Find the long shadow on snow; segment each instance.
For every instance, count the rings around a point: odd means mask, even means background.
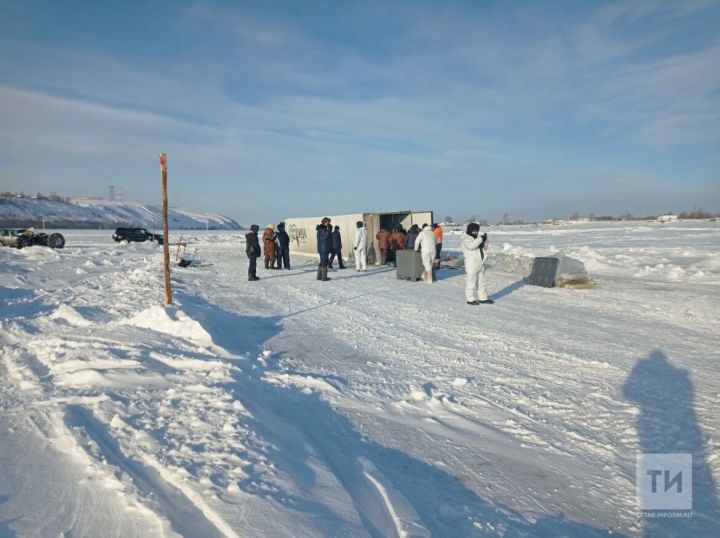
[[[379,493],[365,476],[363,461],[369,461],[407,498],[419,515],[420,521],[434,536],[503,536],[510,538],[529,536],[574,536],[591,537],[610,536],[605,530],[567,520],[561,515],[544,517],[533,523],[514,509],[481,498],[453,475],[396,449],[381,445],[361,435],[346,416],[334,409],[316,394],[307,395],[294,388],[270,383],[263,379],[266,370],[245,368],[234,373],[234,381],[225,385],[251,414],[246,424],[272,445],[269,458],[275,466],[292,478],[301,490],[311,492],[318,479],[308,462],[318,458],[326,463],[349,494],[367,530],[374,536],[387,536],[395,532],[391,517]],[[284,316],[260,317],[241,316],[220,308],[199,297],[182,294],[183,309],[202,324],[215,342],[233,354],[257,353],[266,342],[281,331],[279,323]],[[323,526],[329,535],[337,535],[347,523],[327,506],[263,486],[257,480],[249,479],[239,484],[243,490],[254,495],[263,494],[292,509],[322,517],[327,523]],[[493,530],[476,528],[473,520],[493,525]]]
[[[310,455],[305,441],[297,442],[302,436],[289,433],[298,427],[291,421],[286,423],[273,412],[275,405],[269,412],[266,400],[269,396],[255,389],[269,384],[262,380],[264,370],[237,363],[243,373],[235,375],[237,381],[225,385],[252,414],[252,418],[245,424],[278,449],[270,449],[270,459],[277,468],[283,471],[302,487],[315,484],[315,473],[306,462]],[[260,352],[264,343],[279,333],[282,316],[260,317],[238,315],[213,305],[201,297],[189,295],[181,291],[175,294],[182,304],[183,310],[194,319],[200,322],[211,336],[215,344],[236,355]],[[282,491],[266,487],[256,477],[252,476],[240,482],[239,487],[247,493],[271,498],[277,503],[288,506],[297,511],[319,516],[329,524],[328,532],[339,529],[347,523],[325,505]],[[269,360],[272,366],[276,365],[276,360]]]
[[[353,269],[348,265],[345,271],[356,274],[351,274],[347,276],[342,276],[342,280],[348,279],[361,278],[367,277],[378,274],[392,272],[396,269],[392,267],[382,267],[370,269],[366,271],[358,272]],[[333,273],[330,275],[332,279],[332,274],[339,274],[337,273]],[[340,278],[337,279],[340,280]]]
[[[460,277],[465,278],[465,271],[459,269],[447,267],[441,267],[439,270],[435,269],[435,280],[440,281],[447,280]]]
[[[716,536],[720,527],[720,510],[713,477],[707,458],[710,453],[695,410],[693,385],[688,371],[674,366],[661,350],[655,350],[646,358],[638,360],[622,388],[625,396],[639,406],[640,410],[636,425],[640,452],[647,454],[693,454],[692,484],[693,514],[691,518],[679,517],[644,517],[645,536],[675,536],[679,537],[698,536]],[[659,481],[662,487],[663,477]]]
[[[14,323],[20,326],[22,330],[30,334],[38,334],[39,330],[34,326],[33,322],[34,318],[46,315],[52,312],[57,307],[47,304],[42,297],[35,295],[34,291],[30,289],[20,288],[9,288],[4,286],[0,286],[0,318],[12,319]]]
[[[307,273],[307,274],[316,272],[316,269],[304,269],[300,270],[292,269],[288,270],[284,269],[276,269],[268,276],[260,276],[261,280],[267,280],[301,275]],[[262,269],[263,273],[267,269]]]
[[[519,280],[508,285],[504,288],[494,293],[490,294],[489,298],[496,301],[507,296],[521,288],[525,286],[527,282],[525,278]]]
[[[201,536],[209,538],[220,538],[225,535],[208,520],[200,509],[187,499],[183,493],[163,479],[155,469],[144,464],[141,460],[125,454],[119,443],[91,411],[79,405],[68,405],[65,417],[65,425],[71,429],[83,429],[100,447],[108,462],[129,475],[137,488],[147,494],[151,494],[155,509],[167,517],[173,529],[183,536]]]
[[[381,445],[359,434],[348,418],[331,407],[316,394],[306,395],[297,390],[262,382],[259,378],[237,375],[231,388],[235,395],[253,415],[252,427],[273,444],[277,451],[272,457],[274,461],[287,461],[290,452],[295,465],[278,465],[295,479],[301,488],[311,490],[315,480],[314,473],[304,462],[318,456],[329,466],[352,498],[367,530],[374,536],[389,536],[395,530],[379,494],[366,479],[362,461],[369,461],[385,475],[396,489],[405,496],[417,512],[421,523],[435,536],[469,536],[500,535],[508,537],[535,536],[610,536],[606,531],[564,519],[562,515],[544,517],[533,524],[514,509],[481,498],[451,474],[396,449]],[[474,521],[493,526],[494,531],[475,528]],[[283,503],[284,494],[273,495],[278,502]],[[298,434],[309,442],[297,442]],[[304,467],[301,472],[297,467],[298,462]]]
[[[286,315],[282,316],[282,319],[292,317],[297,315],[302,314],[325,307],[332,305],[340,304],[352,301],[361,298],[385,293],[385,290],[378,290],[378,291],[359,294],[354,296],[332,301],[330,301],[314,306],[300,310],[293,311]]]
[[[36,295],[34,290],[22,288],[9,288],[4,286],[0,286],[0,316],[11,318],[32,318],[49,313],[54,308],[44,302],[42,298]]]
[[[210,303],[205,299],[199,296],[189,294],[182,290],[178,290],[173,293],[182,306],[182,308],[191,318],[200,323],[211,336],[214,343],[219,346],[234,354],[241,355],[255,352],[262,349],[262,344],[266,342],[278,334],[281,330],[279,323],[283,316],[271,316],[267,317],[253,316],[244,316],[225,310]]]
[[[15,538],[16,534],[7,524],[12,522],[20,518],[13,518],[13,519],[2,521],[0,521],[0,538]],[[10,495],[0,495],[0,505],[6,502],[10,499]]]

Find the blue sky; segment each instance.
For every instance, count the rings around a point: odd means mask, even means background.
[[[191,2],[158,0],[117,2],[0,1],[0,190],[103,196],[110,184],[122,189],[127,200],[159,203],[158,152],[168,153],[171,205],[224,213],[246,224],[299,216],[413,208],[461,218],[475,214],[492,220],[507,212],[514,218],[566,217],[572,212],[610,214],[680,211],[698,206],[720,212],[720,2],[714,0],[590,2],[448,1],[257,1]]]

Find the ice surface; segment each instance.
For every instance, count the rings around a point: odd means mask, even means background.
[[[193,232],[186,237],[203,265],[173,269],[174,306],[162,307],[162,251],[155,245],[117,245],[103,232],[65,231],[67,249],[0,249],[0,536],[462,536],[714,536],[720,525],[717,485],[720,480],[720,358],[720,230],[717,223],[587,225],[491,228],[487,278],[494,306],[466,306],[463,270],[441,269],[433,287],[397,280],[391,268],[335,271],[329,283],[314,280],[314,259],[294,255],[292,271],[260,271],[260,282],[248,282],[240,232]],[[688,451],[694,456],[694,518],[652,519],[639,517],[634,483],[636,454],[652,451]],[[548,289],[523,285],[535,257],[562,253],[579,261],[600,286],[594,290]],[[444,253],[459,255],[459,237],[447,233]]]

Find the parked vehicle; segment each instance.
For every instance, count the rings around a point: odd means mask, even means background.
[[[112,237],[117,242],[123,241],[134,242],[156,241],[159,245],[163,245],[163,236],[158,234],[154,234],[143,228],[117,228]]]
[[[45,246],[56,249],[62,249],[65,245],[65,239],[63,235],[59,233],[48,234],[43,232],[38,233],[31,229],[4,229],[0,230],[0,245],[12,247],[20,249],[26,246],[31,246],[36,245],[41,246]]]

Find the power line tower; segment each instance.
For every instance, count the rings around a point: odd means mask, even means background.
[[[109,194],[109,199],[110,201],[114,201],[115,199],[115,187],[114,185],[110,185],[108,186]]]

